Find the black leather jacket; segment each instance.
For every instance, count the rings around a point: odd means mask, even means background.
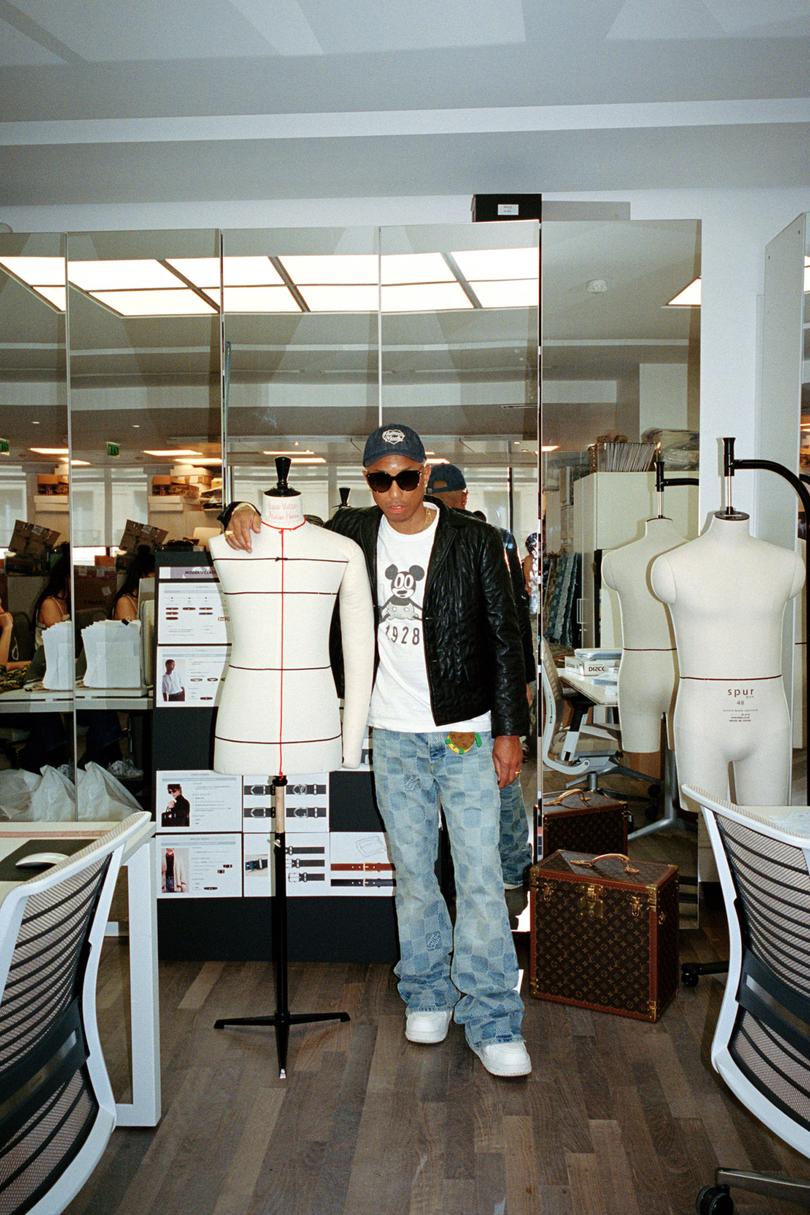
[[[493,736],[526,734],[529,730],[526,682],[520,632],[500,535],[496,529],[460,512],[448,509],[439,499],[428,499],[440,514],[426,578],[423,612],[425,651],[432,712],[437,726],[469,719],[491,710]],[[368,508],[343,508],[325,526],[353,539],[364,551],[377,616],[377,536],[383,513],[375,506]],[[339,692],[342,688],[338,625],[333,626],[332,661]]]

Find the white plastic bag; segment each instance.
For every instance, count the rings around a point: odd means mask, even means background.
[[[0,770],[0,811],[6,819],[29,819],[32,794],[41,781],[41,775],[18,769]]]
[[[91,762],[78,772],[78,816],[79,820],[104,821],[119,821],[127,817],[134,811],[141,811],[142,807],[125,786],[100,765]]]
[[[56,822],[75,821],[77,817],[75,785],[61,772],[48,764],[41,769],[42,776],[32,793],[30,805],[30,813],[25,816],[28,821],[47,821]]]

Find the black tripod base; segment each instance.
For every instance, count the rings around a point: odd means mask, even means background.
[[[214,1028],[220,1029],[232,1026],[271,1026],[276,1028],[276,1040],[280,1079],[286,1079],[287,1051],[290,1026],[320,1022],[337,1021],[345,1023],[351,1021],[347,1012],[329,1013],[296,1013],[282,1012],[270,1016],[218,1019],[214,1024]]]

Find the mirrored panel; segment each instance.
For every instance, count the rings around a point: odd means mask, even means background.
[[[447,226],[435,225],[381,229],[382,418],[406,422],[422,435],[431,464],[451,463],[461,470],[468,487],[466,510],[482,512],[490,523],[515,533],[522,560],[526,555],[524,539],[537,529],[536,471],[538,454],[537,363],[539,287],[539,224],[530,221]]]
[[[674,636],[666,607],[652,595],[648,571],[656,554],[698,535],[699,328],[700,234],[696,221],[659,222],[551,223],[544,228],[543,285],[544,308],[541,466],[544,688],[545,712],[542,735],[544,810],[574,781],[581,789],[563,801],[573,809],[596,790],[631,806],[636,829],[652,828],[634,842],[634,854],[679,863],[686,878],[695,873],[695,821],[672,823],[680,811],[664,723],[674,700],[677,677]],[[661,457],[666,479],[695,481],[656,492],[655,457]]]
[[[93,763],[115,775],[130,791],[140,795],[148,769],[146,716],[153,706],[154,549],[168,545],[189,547],[216,522],[221,482],[221,252],[219,232],[200,231],[84,233],[68,237],[71,429],[75,506],[72,518],[73,573],[77,645],[78,763],[84,768]]]
[[[75,818],[73,699],[73,634],[70,577],[70,469],[65,346],[65,238],[49,234],[21,235],[2,233],[0,243],[0,559],[0,815],[13,818]]]
[[[410,425],[422,437],[431,471],[427,493],[451,509],[472,514],[498,530],[516,604],[531,716],[519,772],[501,793],[501,858],[504,880],[513,891],[509,910],[515,918],[526,908],[522,878],[530,859],[530,820],[538,789],[535,753],[537,583],[530,548],[537,531],[539,257],[540,225],[535,221],[397,227],[381,229],[381,402],[383,423]],[[408,646],[418,635],[424,583],[393,565],[384,573],[390,578],[391,614],[385,630],[391,642]]]
[[[379,276],[379,237],[377,228],[335,229],[243,230],[223,233],[225,387],[228,467],[232,490],[225,497],[258,503],[258,494],[275,482],[275,457],[280,454],[292,458],[291,481],[306,497],[306,512],[326,520],[343,499],[356,506],[371,504],[358,464],[365,436],[377,425],[379,388],[378,331]]]

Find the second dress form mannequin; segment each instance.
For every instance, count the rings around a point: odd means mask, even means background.
[[[307,522],[299,494],[276,496],[272,490],[261,497],[262,533],[252,536],[252,552],[234,551],[222,536],[210,540],[210,549],[230,615],[232,651],[216,720],[214,767],[217,772],[269,775],[326,771],[359,765],[366,728],[374,665],[374,617],[363,551],[350,539]],[[336,597],[339,605],[346,678],[342,738],[338,699],[329,658],[330,628]]]
[[[619,671],[618,692],[622,747],[624,752],[634,754],[630,766],[656,777],[660,775],[661,722],[665,719],[668,739],[672,746],[672,719],[678,680],[678,667],[674,632],[668,609],[653,593],[650,579],[652,564],[659,555],[686,543],[669,518],[654,518],[646,521],[644,536],[605,555],[602,566],[602,581],[618,593],[622,630],[622,657]]]
[[[656,559],[650,580],[655,594],[670,607],[676,638],[680,676],[674,723],[679,782],[700,787],[720,798],[730,797],[729,764],[733,767],[735,800],[742,805],[784,805],[790,802],[791,726],[782,676],[782,628],[785,606],[804,584],[804,569],[797,554],[750,536],[747,515],[717,513],[702,536]]]

